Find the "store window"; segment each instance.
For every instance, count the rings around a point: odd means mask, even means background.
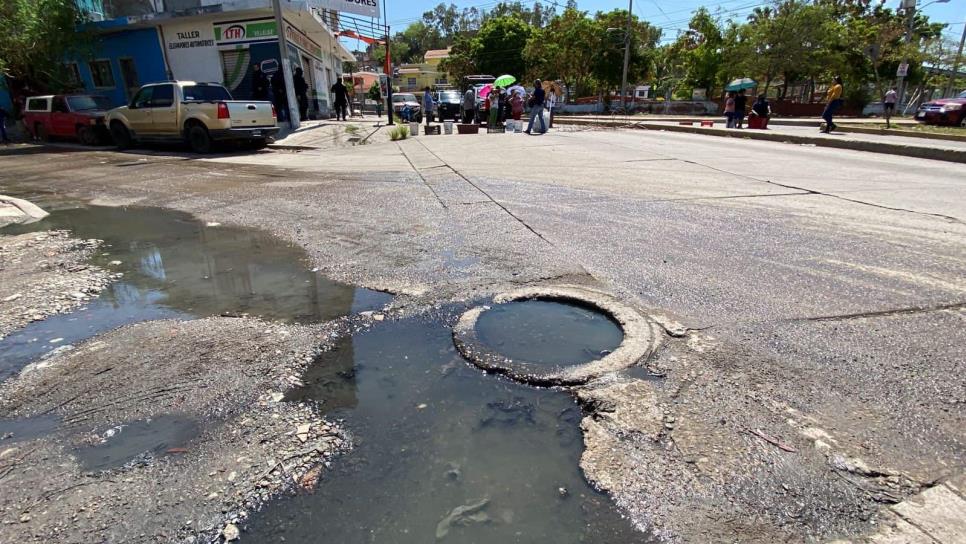
[[[409,77],[411,78],[407,78],[407,86],[411,88],[414,88],[417,84],[417,78],[413,77]]]
[[[83,87],[83,84],[80,75],[78,64],[75,62],[65,63],[65,68],[69,85],[73,88],[79,89]]]
[[[115,83],[110,61],[108,60],[94,60],[89,63],[89,67],[92,75],[92,80],[96,88],[111,88],[115,87]]]

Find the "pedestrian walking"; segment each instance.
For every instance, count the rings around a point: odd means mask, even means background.
[[[0,105],[0,143],[6,144],[10,143],[6,129],[5,125],[7,117],[10,116],[9,112],[4,108]]]
[[[525,133],[529,135],[532,131],[535,119],[539,116],[541,128],[541,134],[546,133],[547,129],[543,116],[546,94],[539,79],[534,82],[534,90],[529,101],[529,105],[531,109],[528,126]]]
[[[296,67],[293,77],[293,85],[297,100],[299,109],[299,113],[300,119],[307,119],[308,107],[308,99],[307,94],[308,86],[303,75],[303,71],[301,67]]]
[[[289,120],[289,113],[286,87],[283,74],[281,68],[272,75],[271,82],[271,87],[274,104],[278,114],[279,121],[286,122]]]
[[[253,99],[260,101],[268,100],[269,96],[269,80],[265,73],[262,71],[259,63],[253,64],[252,89]]]
[[[896,88],[893,86],[885,93],[883,101],[884,115],[887,124],[887,128],[891,128],[891,118],[894,113],[898,96]]]
[[[842,78],[836,75],[832,86],[829,89],[827,95],[827,103],[824,111],[822,117],[825,121],[825,126],[820,130],[825,133],[829,133],[837,127],[833,121],[833,117],[836,111],[841,107],[844,102],[842,98],[843,91]]]
[[[734,99],[734,128],[741,129],[743,128],[743,121],[747,108],[747,98],[745,89],[739,89]]]
[[[724,107],[724,112],[726,119],[726,128],[734,128],[735,97],[735,93],[731,91],[727,92]]]
[[[464,124],[469,124],[475,121],[475,116],[476,102],[475,91],[472,87],[467,89],[463,96],[463,116],[462,120]]]
[[[511,116],[511,107],[509,99],[509,94],[505,88],[500,88],[500,94],[499,101],[501,105],[498,120],[501,125]]]
[[[426,125],[429,126],[433,118],[434,104],[434,100],[429,86],[424,87],[423,102],[423,108],[424,114],[426,121]]]
[[[336,119],[346,121],[347,119],[347,112],[349,100],[348,90],[339,78],[330,90],[334,96],[334,101],[333,101],[336,112]]]

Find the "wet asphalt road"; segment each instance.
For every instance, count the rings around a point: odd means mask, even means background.
[[[839,424],[846,434],[891,445],[872,456],[876,462],[900,467],[923,482],[963,470],[964,387],[963,332],[966,328],[966,173],[960,165],[859,152],[649,131],[581,130],[530,137],[519,135],[419,138],[402,142],[328,151],[278,152],[199,158],[175,152],[128,153],[26,149],[0,151],[0,192],[45,193],[38,204],[74,197],[106,204],[163,205],[195,213],[205,220],[261,227],[302,245],[321,270],[339,280],[416,295],[430,301],[472,297],[535,281],[585,281],[588,275],[620,295],[695,328],[707,329],[731,346],[736,358],[750,353],[767,359],[776,399]]]

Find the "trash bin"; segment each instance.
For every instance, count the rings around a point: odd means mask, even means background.
[[[417,136],[419,132],[419,128],[420,124],[417,122],[409,122],[409,127],[410,135],[413,136]]]
[[[443,124],[444,133],[448,135],[453,133],[453,122],[451,121],[445,121]]]

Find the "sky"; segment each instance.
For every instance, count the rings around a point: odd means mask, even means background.
[[[713,13],[717,12],[722,19],[735,18],[740,20],[755,7],[770,4],[765,0],[634,0],[633,11],[638,17],[664,29],[664,41],[674,40],[678,30],[686,28],[692,12],[702,5],[708,7]],[[934,3],[930,0],[920,0],[919,4],[933,21],[951,23],[944,32],[948,37],[958,40],[962,34],[966,17],[966,0],[951,0],[947,3]],[[421,18],[422,13],[435,7],[442,0],[385,0],[388,14],[388,21],[392,32],[399,31]],[[627,9],[626,0],[577,0],[579,9],[588,12],[607,11],[618,8]],[[493,0],[453,0],[445,2],[454,4],[459,8],[475,6],[482,9],[490,8],[499,2]],[[558,2],[561,10],[566,0],[553,0],[544,4]],[[887,0],[888,4],[898,6],[900,0]],[[521,0],[526,4],[532,4],[534,0]]]

